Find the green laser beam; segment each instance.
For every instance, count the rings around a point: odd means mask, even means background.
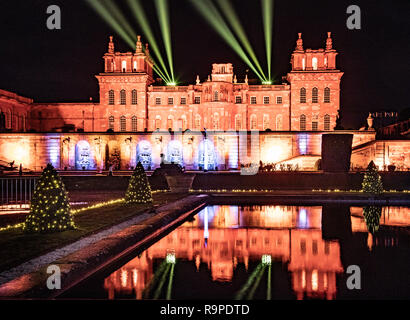
[[[164,260],[158,268],[153,277],[143,292],[143,297],[147,298],[148,297],[151,290],[156,284],[168,265],[165,260]]]
[[[127,20],[118,7],[112,0],[102,0],[103,5],[107,8],[116,21],[120,23],[128,34],[129,34],[132,39],[136,39],[137,36],[134,30],[130,25]],[[135,43],[133,43],[134,47]]]
[[[242,59],[254,72],[262,81],[264,79],[254,66],[227,25],[220,13],[213,3],[209,0],[189,0],[194,6],[202,15],[205,19],[214,29],[225,41]]]
[[[110,13],[108,9],[101,4],[98,0],[86,0],[87,2],[106,23],[113,28],[116,33],[128,44],[132,47],[134,44],[134,42],[132,38],[121,25],[121,24],[116,21]]]
[[[248,294],[247,299],[248,300],[254,299],[253,298],[255,293],[257,288],[258,288],[260,282],[263,275],[264,271],[266,267],[266,265],[264,265],[261,270],[260,270],[252,287]]]
[[[173,282],[174,270],[175,264],[172,264],[170,273],[168,285],[166,295],[166,300],[170,300],[171,298],[172,286]]]
[[[268,69],[268,76],[270,81],[271,79],[271,74],[272,54],[272,47],[273,25],[273,17],[274,13],[273,12],[274,8],[273,4],[273,0],[261,0],[262,2],[262,12],[264,28],[265,39],[266,53]]]
[[[154,294],[153,298],[154,300],[158,299],[160,295],[164,284],[166,280],[166,276],[167,276],[170,270],[171,266],[171,265],[168,264],[165,271],[162,275],[161,279],[157,288]]]
[[[169,14],[168,0],[155,0],[156,10],[157,8],[157,14],[160,25],[162,35],[168,61],[170,72],[172,82],[175,82],[173,63],[172,49],[171,36],[171,28]]]
[[[218,0],[219,7],[220,7],[231,26],[237,37],[238,37],[248,54],[252,59],[255,65],[265,81],[267,80],[265,75],[258,60],[254,51],[249,41],[245,31],[242,26],[233,6],[230,0]]]
[[[271,265],[269,265],[268,269],[267,286],[267,300],[271,300]]]
[[[255,269],[250,276],[245,284],[235,296],[236,301],[237,300],[241,300],[249,288],[252,284],[255,278],[260,272],[263,266],[261,262]]]
[[[166,79],[163,79],[167,82],[171,82],[171,78],[162,56],[157,42],[155,38],[149,23],[143,7],[139,0],[126,0],[137,22],[141,28],[145,36],[153,49],[153,51],[162,68],[163,72],[166,76]]]

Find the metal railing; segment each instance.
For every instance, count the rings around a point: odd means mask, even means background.
[[[27,204],[30,202],[35,189],[36,183],[38,177],[2,177],[0,180],[0,186],[1,190],[0,197],[0,205],[16,205]]]

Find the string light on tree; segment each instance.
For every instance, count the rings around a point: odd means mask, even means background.
[[[142,165],[139,161],[129,182],[128,188],[125,195],[125,200],[127,204],[144,203],[152,203],[152,195],[151,188],[148,181],[146,174]]]
[[[362,183],[362,188],[363,192],[374,194],[379,194],[383,193],[383,186],[381,177],[378,172],[376,166],[373,161],[371,161],[368,166]]]
[[[43,172],[37,183],[31,202],[30,209],[30,213],[25,222],[23,230],[27,232],[38,233],[46,233],[63,231],[76,228],[72,217],[71,210],[64,184],[54,167],[49,163]]]

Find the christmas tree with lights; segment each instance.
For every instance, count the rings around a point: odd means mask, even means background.
[[[74,222],[72,217],[71,210],[64,184],[57,172],[51,164],[49,163],[38,180],[36,186],[31,202],[30,209],[30,213],[25,222],[23,229],[24,231],[34,233],[44,233],[59,232],[75,228]]]
[[[369,232],[373,234],[374,233],[379,229],[380,224],[380,220],[382,209],[381,207],[373,206],[368,206],[363,208],[363,215]]]
[[[383,193],[383,186],[381,177],[378,172],[377,168],[373,161],[371,161],[368,166],[362,182],[362,191],[368,193],[375,194],[379,194]]]
[[[142,165],[139,161],[129,182],[128,188],[125,195],[125,200],[127,204],[144,203],[152,203],[152,197],[151,188],[148,181],[146,174]]]

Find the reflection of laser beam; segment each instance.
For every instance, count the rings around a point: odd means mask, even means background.
[[[175,264],[172,264],[170,273],[169,278],[169,280],[166,295],[166,300],[170,300],[171,298],[172,286],[173,282],[174,270]]]
[[[160,64],[160,65],[165,76],[164,79],[167,82],[172,82],[171,78],[162,56],[157,42],[150,26],[144,9],[139,0],[126,0],[133,13],[135,18],[142,30],[145,36],[153,49],[153,51]]]
[[[262,269],[258,274],[254,283],[251,289],[248,294],[247,299],[248,300],[254,299],[253,298],[255,293],[257,288],[258,288],[260,282],[263,275],[264,271],[266,267],[266,265],[263,265]]]
[[[271,300],[271,265],[269,265],[268,270],[267,288],[267,300]]]
[[[225,41],[241,58],[254,72],[261,80],[264,80],[263,77],[250,60],[229,28],[218,10],[213,3],[209,0],[189,0],[193,5],[213,28]]]
[[[256,277],[258,277],[262,271],[263,271],[264,267],[262,263],[259,263],[255,270],[252,273],[245,284],[236,295],[235,298],[237,300],[241,300],[247,291],[254,281]]]
[[[158,299],[161,293],[163,287],[166,280],[166,278],[171,268],[171,264],[167,264],[167,266],[164,273],[163,273],[158,286],[154,293],[153,299],[155,300]]]
[[[255,64],[255,65],[265,81],[267,80],[265,75],[263,72],[259,62],[244,30],[241,24],[233,6],[230,0],[218,0],[218,3],[223,12],[225,16],[229,22],[234,32],[241,42],[243,46]]]
[[[171,29],[169,15],[168,0],[156,0],[155,3],[157,11],[158,19],[160,24],[161,30],[169,65],[171,78],[172,82],[175,83],[173,64],[172,50],[171,37]]]
[[[264,27],[265,39],[266,52],[268,71],[268,75],[269,81],[272,80],[271,75],[271,71],[272,49],[272,44],[273,22],[273,0],[262,0],[262,11]]]

